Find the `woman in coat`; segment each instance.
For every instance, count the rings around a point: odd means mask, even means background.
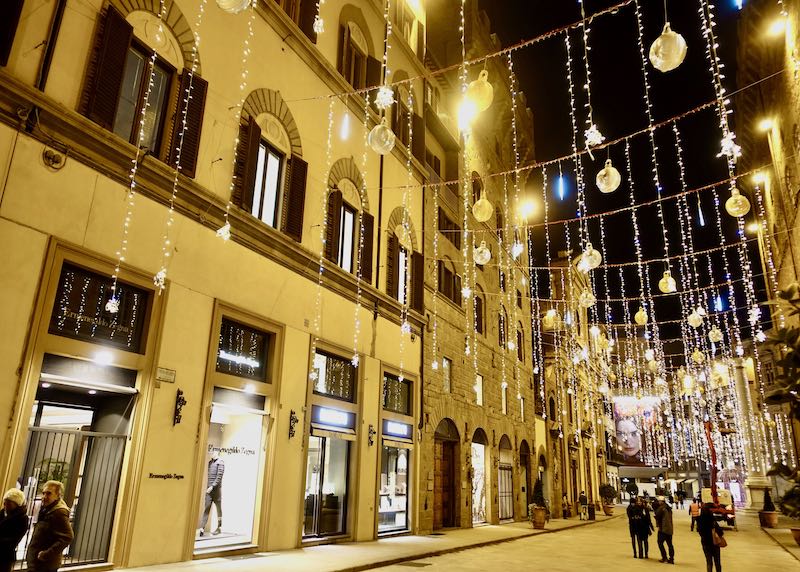
[[[12,488],[5,493],[3,500],[3,507],[0,511],[0,572],[10,572],[16,561],[16,548],[28,529],[28,518],[26,514],[25,495],[20,489]]]
[[[706,560],[706,568],[707,572],[712,572],[712,560],[717,572],[721,572],[721,568],[720,547],[715,545],[713,541],[713,531],[716,531],[717,535],[721,537],[724,533],[717,523],[711,510],[714,504],[706,503],[703,507],[697,520],[697,527],[701,540],[701,544]]]
[[[649,558],[649,537],[652,533],[654,529],[649,507],[646,501],[641,498],[637,499],[637,504],[639,504],[641,512],[641,517],[638,522],[637,535],[639,541],[644,550],[644,554],[643,558]],[[640,558],[642,558],[640,547]]]

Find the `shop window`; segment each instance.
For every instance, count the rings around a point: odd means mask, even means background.
[[[409,529],[409,487],[410,449],[393,446],[385,441],[382,448],[378,516],[378,533],[395,532]]]
[[[487,443],[484,436],[476,434],[473,438],[471,445],[472,493],[472,522],[476,524],[486,522],[487,518],[487,514],[486,507],[487,503],[486,492],[487,485],[486,480],[486,447]]]
[[[251,327],[223,317],[220,329],[218,349],[216,363],[216,371],[222,373],[264,382],[271,382],[267,377],[268,358],[271,338],[269,334]]]
[[[262,453],[266,397],[215,386],[213,391],[210,423],[205,451],[206,455],[201,502],[194,547],[197,553],[227,547],[251,544],[257,512],[255,502],[261,472],[263,468]]]
[[[447,393],[451,392],[452,361],[446,357],[442,357],[442,363],[443,383],[442,388],[443,392]]]
[[[208,84],[197,74],[185,69],[180,73],[157,54],[151,66],[152,48],[133,36],[133,27],[115,8],[108,6],[99,26],[81,105],[81,112],[93,121],[162,160],[172,167],[177,159],[177,148],[181,147],[180,162],[181,173],[194,178],[198,158],[200,135]],[[140,135],[140,119],[144,120],[141,140]],[[149,83],[150,94],[145,103]],[[184,114],[186,122],[185,131],[183,127]]]
[[[317,537],[341,534],[346,533],[346,518],[348,499],[348,481],[350,444],[348,440],[327,436],[310,435],[308,445],[304,507],[303,537]]]
[[[412,382],[404,378],[401,380],[397,377],[390,374],[384,374],[383,383],[383,393],[382,408],[387,411],[398,413],[405,415],[412,415]]]
[[[150,292],[118,280],[115,292],[113,279],[106,275],[101,275],[64,261],[62,266],[48,333],[108,346],[136,353],[143,354],[145,350],[145,330],[152,301]],[[106,311],[106,304],[113,296],[119,303],[117,313]]]
[[[483,406],[483,376],[479,374],[476,377],[474,389],[475,393],[475,401],[477,406]]]
[[[314,393],[350,402],[355,402],[356,376],[357,370],[349,360],[323,353],[318,351],[314,358]]]

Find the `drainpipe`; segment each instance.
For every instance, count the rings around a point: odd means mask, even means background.
[[[379,162],[379,193],[378,206],[377,235],[377,260],[375,266],[376,270],[375,275],[375,286],[379,291],[380,287],[380,259],[382,236],[382,209],[383,189],[384,159],[384,155],[380,155]]]
[[[67,0],[56,0],[56,4],[51,22],[48,36],[44,43],[45,48],[40,67],[36,83],[36,88],[41,91],[44,91],[53,57],[56,42],[60,31]]]

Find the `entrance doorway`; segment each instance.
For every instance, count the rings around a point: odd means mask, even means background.
[[[500,520],[513,519],[514,515],[513,500],[514,496],[513,491],[513,455],[509,438],[504,434],[499,443],[498,491],[499,515]]]
[[[434,449],[434,520],[433,525],[434,529],[452,527],[456,526],[457,522],[456,513],[456,489],[455,485],[457,474],[456,463],[458,442],[459,438],[457,429],[452,421],[444,418],[439,424],[435,432]]]
[[[304,510],[304,518],[303,537],[322,537],[346,533],[346,510],[348,502],[348,483],[349,441],[337,438],[316,436],[310,436],[308,448]]]
[[[487,521],[487,516],[486,493],[487,488],[486,455],[486,448],[488,444],[488,439],[483,429],[477,428],[473,436],[471,447],[472,485],[472,520],[473,524],[479,524]]]

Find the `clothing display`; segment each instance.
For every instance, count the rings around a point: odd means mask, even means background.
[[[198,527],[200,530],[200,537],[205,534],[204,530],[207,524],[211,509],[212,504],[216,507],[217,515],[217,527],[212,534],[217,535],[221,533],[222,517],[222,491],[221,486],[225,468],[225,462],[216,455],[209,460],[207,474],[207,483],[203,513]]]

